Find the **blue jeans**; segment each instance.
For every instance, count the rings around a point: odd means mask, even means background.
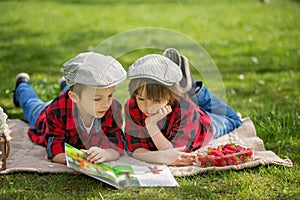
[[[34,128],[34,126],[40,114],[43,110],[46,107],[53,101],[43,102],[37,95],[33,89],[29,84],[25,83],[21,83],[16,89],[15,92],[16,98],[19,102],[20,103],[20,107],[23,109],[23,113],[25,118],[28,122],[30,126],[30,128]],[[62,91],[66,91],[69,88],[65,87]]]
[[[204,86],[202,82],[198,81],[196,84],[200,89],[194,96],[190,97],[191,99],[211,117],[213,125],[214,131],[214,139],[215,139],[224,135],[230,132],[239,127],[242,123],[240,119],[240,118],[235,111],[224,102],[220,99],[215,96]]]

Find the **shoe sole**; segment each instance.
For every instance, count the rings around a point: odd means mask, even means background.
[[[178,65],[180,68],[184,68],[185,72],[185,74],[184,78],[186,79],[186,84],[184,88],[183,86],[183,92],[186,93],[190,91],[192,87],[192,81],[189,64],[188,60],[185,56],[181,55],[180,54],[177,49],[171,48],[169,48],[164,51],[163,56],[164,56],[168,58]]]
[[[172,48],[169,48],[165,50],[163,54],[163,56],[167,57],[168,58],[179,66],[181,66],[181,61],[180,54],[176,49]]]
[[[16,76],[16,80],[15,78],[16,82],[19,78],[23,77],[28,79],[29,81],[30,79],[30,78],[28,74],[26,73],[20,73]]]
[[[190,70],[188,59],[185,56],[181,55],[183,66],[185,70],[186,80],[186,85],[183,89],[184,92],[186,93],[190,91],[192,87],[192,80]]]
[[[19,73],[16,77],[15,81],[16,80],[14,91],[13,89],[12,93],[13,91],[13,102],[15,106],[16,107],[20,107],[19,101],[17,100],[15,95],[15,91],[17,87],[20,83],[18,83],[18,80],[22,78],[25,79],[27,79],[29,83],[30,78],[28,74],[26,73]]]

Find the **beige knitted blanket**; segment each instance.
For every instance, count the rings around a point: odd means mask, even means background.
[[[29,125],[21,120],[16,119],[12,119],[8,121],[9,126],[12,131],[11,135],[13,138],[10,143],[10,155],[7,159],[6,170],[0,172],[0,174],[5,174],[22,171],[44,173],[73,173],[74,171],[64,165],[51,162],[45,158],[45,148],[39,145],[33,144],[27,135],[27,132]],[[289,158],[282,159],[273,152],[265,149],[263,141],[256,135],[256,131],[251,119],[249,117],[242,119],[243,124],[236,130],[224,136],[213,141],[205,147],[212,146],[218,146],[218,145],[231,142],[251,147],[254,151],[253,161],[244,164],[221,167],[214,167],[202,168],[197,166],[179,167],[169,167],[174,176],[189,176],[210,171],[227,170],[232,169],[237,170],[254,167],[260,165],[269,165],[271,164],[292,167],[292,162]],[[150,165],[149,163],[145,163],[128,156],[122,156],[119,160],[110,162],[111,165],[123,164],[138,165]]]

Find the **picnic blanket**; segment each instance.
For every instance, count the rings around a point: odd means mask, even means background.
[[[205,148],[217,146],[226,143],[234,143],[244,145],[252,148],[254,153],[252,161],[243,164],[220,167],[212,167],[202,168],[198,166],[174,167],[169,167],[174,176],[189,176],[212,171],[227,170],[232,169],[237,170],[254,167],[260,165],[267,165],[274,164],[288,167],[292,167],[292,162],[289,158],[282,159],[273,152],[265,149],[263,141],[258,137],[257,137],[255,128],[250,118],[248,117],[242,119],[243,123],[239,128],[228,134],[210,142]],[[46,159],[45,152],[45,147],[32,143],[28,137],[27,132],[29,125],[23,121],[16,119],[8,119],[8,125],[12,131],[11,135],[13,139],[10,142],[10,155],[6,161],[6,170],[0,172],[0,174],[6,174],[14,172],[22,172],[53,173],[77,173],[63,164],[54,163]],[[137,160],[131,157],[125,155],[114,161],[108,162],[109,164],[114,165],[122,164],[139,165],[148,166],[152,164]]]

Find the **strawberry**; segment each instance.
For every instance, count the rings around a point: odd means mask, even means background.
[[[239,165],[241,163],[239,161],[235,161],[234,164],[235,165]]]
[[[237,159],[235,155],[233,153],[232,155],[227,157],[226,160],[227,164],[230,165],[234,165],[235,164]]]
[[[235,152],[229,149],[223,149],[222,152],[224,155],[229,155],[234,153]]]
[[[203,155],[198,155],[198,160],[201,164],[201,166],[205,166],[207,161],[207,155],[201,154]]]
[[[236,148],[234,144],[231,144],[229,143],[225,145],[224,148],[227,149],[232,150],[230,151],[235,151]]]
[[[245,161],[246,157],[246,155],[245,154],[241,154],[239,157],[239,158],[243,163]]]
[[[212,149],[209,153],[209,155],[220,156],[224,156],[224,154],[222,153],[223,152],[218,149]]]
[[[214,155],[210,155],[209,157],[208,155],[208,159],[210,164],[209,166],[217,166],[218,165],[218,161],[217,161],[215,156]]]
[[[220,167],[221,166],[226,166],[227,164],[225,160],[223,158],[221,162],[219,162]]]
[[[231,158],[231,160],[235,162],[237,158],[236,157],[234,154]]]
[[[208,147],[207,151],[203,152],[197,154],[197,161],[201,163],[201,167],[207,167],[211,166],[222,167],[228,165],[239,165],[239,164],[251,161],[253,153],[251,148],[246,148],[240,145],[238,145],[231,143],[229,143],[224,145],[220,145],[217,147]]]
[[[227,159],[226,157],[226,161],[227,165],[233,165],[235,161],[232,159],[230,158],[232,157],[228,157]]]
[[[246,151],[247,151],[246,155],[249,157],[252,157],[253,153],[251,148],[247,148]]]
[[[220,163],[224,160],[223,157],[219,156],[216,156],[215,159],[217,163]]]
[[[237,145],[235,151],[236,152],[240,152],[245,150],[245,148],[239,145]]]

